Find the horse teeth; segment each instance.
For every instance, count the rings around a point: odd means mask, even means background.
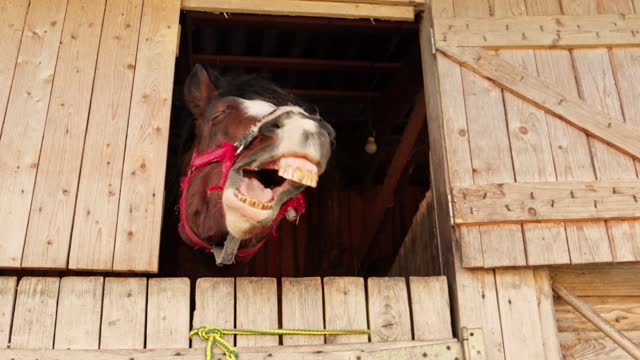
[[[273,203],[272,202],[268,203],[249,198],[245,196],[237,189],[234,192],[234,196],[240,201],[245,204],[251,207],[262,210],[268,210],[272,209],[273,205]]]

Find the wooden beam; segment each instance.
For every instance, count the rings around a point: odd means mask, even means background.
[[[539,47],[547,48],[554,47],[566,48],[583,47],[602,47],[640,45],[640,15],[620,15],[566,16],[529,16],[473,18],[466,17],[444,18],[435,19],[435,38],[437,46],[467,46],[496,48],[513,47],[522,47],[526,48]]]
[[[394,5],[417,6],[424,6],[426,0],[305,0],[308,1],[313,1],[317,2],[322,1],[329,1],[342,2],[356,4],[377,4]]]
[[[346,71],[394,71],[401,68],[401,63],[393,62],[385,62],[363,61],[304,58],[273,57],[259,56],[214,55],[201,54],[194,54],[193,58],[195,62],[210,64],[217,66],[244,67],[274,68],[287,69],[305,69],[333,71],[333,70]]]
[[[636,158],[640,158],[640,130],[612,118],[605,112],[573,95],[563,93],[558,87],[511,64],[488,51],[478,48],[452,47],[442,47],[437,48],[455,61],[477,73],[492,80],[502,87],[533,102],[534,104],[566,121],[579,129],[619,150]]]
[[[406,165],[411,156],[414,146],[422,128],[426,122],[425,113],[425,101],[423,91],[417,95],[415,106],[404,129],[403,136],[396,150],[390,165],[380,193],[378,195],[373,209],[367,225],[368,230],[365,235],[361,249],[365,249],[364,253],[359,255],[363,258],[372,251],[372,244],[387,209],[391,206],[396,187],[404,171]]]
[[[329,1],[281,0],[273,0],[267,1],[255,0],[182,0],[182,10],[231,13],[244,13],[274,15],[305,16],[344,18],[359,18],[410,21],[414,21],[414,6],[407,6],[368,4],[358,4]]]
[[[505,183],[453,188],[454,220],[457,225],[497,223],[563,221],[627,219],[640,218],[640,179],[629,180],[552,182],[532,183]]]

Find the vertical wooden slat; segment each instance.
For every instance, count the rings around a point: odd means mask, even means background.
[[[267,329],[278,328],[278,309],[277,284],[275,278],[268,278],[246,277],[246,278],[236,278],[236,326],[239,328],[260,328]],[[278,345],[279,341],[278,336],[263,336],[244,335],[236,337],[236,344],[239,346],[257,346]]]
[[[147,282],[146,278],[106,278],[104,288],[103,314],[102,318],[100,346],[101,349],[140,349],[144,348],[145,340],[145,330],[147,287]]]
[[[401,277],[386,277],[382,278],[368,278],[368,310],[372,342],[412,340],[411,325],[411,320],[408,301],[408,296],[405,279]]]
[[[355,328],[367,328],[366,297],[365,299],[364,281],[362,278],[352,277],[327,277],[323,279],[324,293],[325,328],[330,329]],[[335,336],[331,335],[326,337],[326,344],[357,343],[368,342],[368,335],[357,335]]]
[[[196,283],[196,300],[192,326],[194,328],[206,325],[222,328],[233,328],[235,325],[235,287],[234,278],[199,278]],[[192,342],[192,348],[204,348],[207,343],[195,338]],[[228,335],[223,338],[234,345],[234,335]]]
[[[321,280],[318,276],[311,278],[282,278],[282,324],[283,328],[303,329],[324,329],[323,312],[322,287]],[[301,345],[324,344],[324,336],[297,336],[285,335],[283,338],[283,345]]]
[[[19,49],[25,23],[26,16],[29,5],[29,0],[6,0],[0,3],[0,39],[2,39],[3,50],[0,54],[0,133],[1,135],[9,95],[11,87]]]
[[[438,277],[410,277],[409,279],[413,324],[414,340],[426,340],[445,339],[453,337],[447,281],[446,277],[442,276]]]
[[[556,175],[559,181],[580,180],[595,180],[595,174],[592,164],[590,148],[586,134],[554,116],[546,113],[546,119],[554,158]],[[538,71],[540,77],[559,87],[563,92],[577,96],[578,92],[575,79],[571,55],[568,50],[557,49],[559,50],[534,50]],[[604,248],[608,247],[608,243],[605,223],[601,221],[569,223],[565,224],[571,262],[580,262],[589,261],[594,249]],[[529,0],[527,4],[528,15],[561,15],[561,9],[559,0]]]
[[[164,180],[172,95],[175,55],[180,4],[180,0],[146,0],[143,7],[136,66],[136,71],[132,94],[118,216],[116,242],[113,268],[117,270],[147,271],[154,272],[158,270],[158,261],[160,234],[162,219],[164,191]]]
[[[6,348],[9,343],[9,338],[11,327],[16,293],[17,277],[0,277],[0,349]]]
[[[533,272],[536,290],[538,308],[539,310],[540,320],[545,357],[543,358],[550,360],[560,360],[563,358],[561,353],[557,327],[555,317],[555,308],[550,276],[549,271],[545,270],[534,270]]]
[[[545,354],[542,336],[542,332],[536,294],[536,289],[532,270],[518,269],[516,270],[496,270],[496,285],[500,310],[500,316],[504,341],[505,359],[543,359]]]
[[[11,336],[11,348],[18,349],[50,349],[53,347],[56,316],[56,309],[60,279],[51,277],[47,278],[41,277],[25,277],[20,280],[18,287]]]
[[[100,49],[96,67],[91,106],[81,170],[69,261],[69,269],[109,270],[112,268],[115,243],[117,214],[130,103],[136,60],[137,47],[142,8],[142,0],[109,0],[106,7],[102,35],[100,39]]]
[[[0,141],[0,171],[3,175],[0,179],[0,204],[12,204],[0,207],[0,217],[5,223],[2,240],[0,240],[0,267],[18,267],[21,263],[27,225],[40,150],[56,63],[67,2],[66,0],[32,0],[29,8],[14,74],[14,78],[10,94]]]
[[[60,47],[40,158],[28,226],[22,263],[22,267],[49,268],[66,268],[81,160],[97,55],[105,4],[105,0],[69,0]]]
[[[59,293],[54,349],[98,349],[99,345],[103,287],[103,277],[66,277],[61,279]]]
[[[556,177],[548,130],[545,118],[545,112],[516,96],[504,91],[504,102],[506,110],[509,136],[516,180],[520,182],[556,181]],[[527,258],[527,263],[531,265],[552,264],[568,264],[570,260],[565,228],[563,223],[548,223],[546,224],[524,224],[523,228]],[[505,60],[537,76],[537,68],[533,50],[503,50],[498,53]],[[502,17],[513,16],[526,16],[527,12],[524,0],[518,1],[497,1],[494,6],[496,16]]]
[[[190,283],[188,278],[149,278],[148,291],[147,326],[146,329],[146,348],[189,348],[189,343],[188,334],[190,330]]]

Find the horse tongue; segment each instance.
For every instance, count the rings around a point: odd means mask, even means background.
[[[239,187],[239,191],[245,196],[250,198],[256,200],[263,202],[268,202],[272,201],[273,197],[273,193],[271,189],[265,188],[257,179],[253,178],[244,178]]]

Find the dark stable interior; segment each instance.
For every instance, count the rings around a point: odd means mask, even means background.
[[[317,188],[306,189],[307,210],[297,224],[282,221],[277,238],[270,238],[251,262],[245,275],[279,277],[302,276],[366,276],[386,274],[402,243],[418,207],[430,185],[426,125],[422,127],[415,143],[407,144],[405,128],[423,86],[417,23],[254,15],[183,12],[181,16],[181,36],[176,68],[167,172],[165,208],[159,276],[225,276],[215,264],[212,254],[194,250],[182,242],[177,233],[177,204],[179,172],[177,150],[183,134],[186,109],[182,96],[183,81],[195,63],[211,67],[221,74],[257,73],[317,107],[320,113],[336,130],[336,144],[327,170],[321,177]],[[393,193],[391,205],[380,207],[375,198],[384,191]],[[373,155],[364,151],[367,138],[375,134],[377,150]],[[378,222],[374,221],[376,210],[384,214]],[[394,156],[402,166],[391,167]]]

